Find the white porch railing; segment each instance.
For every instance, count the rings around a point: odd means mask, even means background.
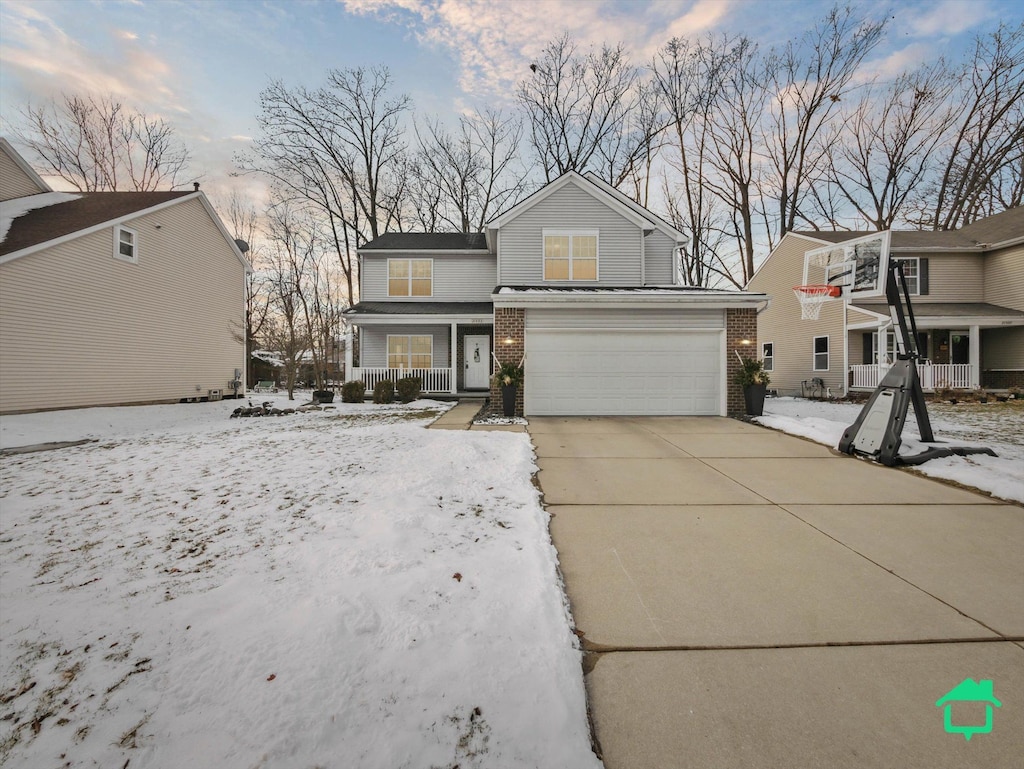
[[[451,375],[451,368],[399,369],[383,367],[353,367],[351,379],[362,381],[370,391],[378,382],[388,379],[394,382],[405,377],[419,377],[422,381],[421,392],[426,393],[450,393]]]
[[[942,364],[920,363],[918,369],[923,390],[933,390],[946,388],[957,389],[970,389],[972,385],[972,368],[970,364]],[[852,374],[852,389],[875,389],[890,367],[890,364],[867,364],[850,366]]]

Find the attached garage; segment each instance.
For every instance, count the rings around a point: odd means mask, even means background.
[[[724,351],[725,347],[725,310],[681,307],[652,309],[568,309],[528,308],[525,314],[525,364],[524,411],[527,416],[566,415],[717,415],[725,413]]]

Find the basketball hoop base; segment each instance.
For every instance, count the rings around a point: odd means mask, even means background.
[[[838,285],[802,285],[793,287],[794,293],[801,306],[801,318],[805,320],[818,320],[821,308],[826,301],[840,297],[842,290]]]

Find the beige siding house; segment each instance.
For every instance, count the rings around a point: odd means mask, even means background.
[[[28,186],[16,153],[5,143],[0,149],[3,195],[26,191],[33,197],[13,196],[0,203],[0,217],[8,227],[0,244],[0,413],[92,406],[200,400],[244,392],[245,348],[244,342],[245,278],[249,266],[202,192],[118,192],[62,194]]]
[[[890,257],[903,261],[919,332],[919,345],[926,360],[919,366],[925,390],[1024,387],[1024,208],[1016,208],[950,232],[892,231]],[[772,305],[758,316],[759,352],[772,372],[772,388],[787,395],[829,394],[842,396],[853,390],[872,391],[893,360],[894,340],[888,307],[881,299],[853,302],[841,299],[825,302],[818,321],[804,320],[791,288],[803,282],[805,253],[822,246],[842,242],[866,234],[858,232],[788,232],[747,285],[747,289],[772,295]]]

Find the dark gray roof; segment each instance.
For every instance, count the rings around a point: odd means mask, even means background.
[[[916,318],[931,317],[983,317],[987,316],[1003,318],[1024,318],[1024,311],[1017,310],[987,303],[958,303],[918,302],[911,299],[911,305]],[[857,302],[851,307],[865,309],[885,315],[889,314],[888,304],[878,304],[863,302]]]
[[[443,251],[487,250],[487,246],[484,233],[407,233],[386,233],[363,245],[357,250],[362,251],[387,250],[412,251],[420,250]]]
[[[724,289],[668,285],[632,286],[620,287],[616,286],[546,285],[499,285],[494,289],[494,293],[499,293],[504,289],[513,292],[518,292],[587,293],[645,293],[658,292],[682,294],[719,294],[723,295],[754,294],[758,292],[748,292],[735,289]]]
[[[983,244],[999,243],[1018,238],[1024,237],[1024,207],[1019,206],[1000,213],[977,221],[960,229],[960,233],[970,237]]]
[[[361,302],[346,310],[346,314],[363,315],[441,315],[492,314],[494,305],[490,302],[370,302]]]

